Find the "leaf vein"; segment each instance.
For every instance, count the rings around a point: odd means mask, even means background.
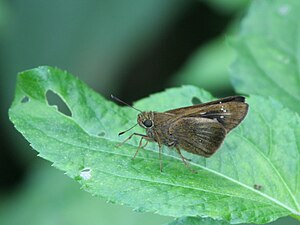
[[[240,136],[243,139],[247,141],[249,143],[251,143],[256,151],[263,156],[263,157],[268,163],[278,176],[282,182],[286,189],[288,193],[291,197],[296,207],[299,212],[295,211],[297,212],[295,213],[300,215],[300,209],[299,205],[289,186],[281,175],[281,174],[274,165],[263,153],[255,144],[255,143],[251,141],[251,140],[244,137],[238,134],[236,135]],[[291,207],[286,206],[289,208]],[[293,209],[292,211],[294,211]]]

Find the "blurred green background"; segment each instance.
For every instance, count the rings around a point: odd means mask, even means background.
[[[0,45],[1,143],[0,172],[0,224],[58,224],[133,224],[166,224],[174,219],[148,213],[138,213],[127,207],[108,203],[102,199],[93,197],[81,190],[79,185],[51,166],[49,162],[36,157],[37,153],[31,150],[29,145],[8,120],[7,111],[12,101],[13,97],[17,73],[41,65],[57,66],[77,76],[95,90],[108,98],[111,92],[129,103],[157,91],[161,91],[168,87],[183,84],[193,84],[206,89],[216,96],[225,96],[233,93],[228,76],[228,67],[234,58],[234,52],[226,45],[226,37],[234,33],[248,6],[248,0],[226,0],[188,1],[174,0],[170,1],[152,0],[135,1],[131,0],[116,1],[82,0],[47,1],[43,0],[0,0]],[[293,219],[280,219],[276,224],[297,224]]]

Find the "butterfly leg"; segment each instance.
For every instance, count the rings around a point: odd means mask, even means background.
[[[136,159],[135,158],[137,155],[140,149],[140,148],[144,148],[148,143],[148,142],[153,139],[150,139],[148,136],[144,137],[146,136],[142,136],[140,140],[138,148],[134,155],[132,159]],[[145,140],[146,140],[146,142],[142,147],[142,141]]]
[[[186,166],[188,166],[188,163],[186,159],[181,153],[180,148],[176,145],[175,147],[179,155]]]
[[[148,144],[149,142],[150,141],[144,138],[141,138],[147,141],[145,143],[143,146],[140,147],[142,148],[146,147]]]
[[[122,142],[117,145],[118,147],[121,146],[126,142],[131,139],[134,135],[139,136],[146,138],[148,138],[148,136],[143,134],[135,133],[132,134]]]
[[[163,172],[162,167],[163,169],[162,160],[162,148],[160,144],[159,145],[159,155],[160,167],[160,171]]]
[[[154,131],[155,136],[154,140],[158,143],[159,147],[159,155],[160,167],[160,171],[163,172],[162,167],[163,169],[162,162],[162,143],[158,134]]]
[[[180,149],[176,144],[175,147],[178,153],[186,167],[192,172],[194,173],[198,173],[196,171],[191,169],[189,166],[188,162],[186,161],[191,161],[191,160],[184,157],[181,153],[181,150]]]

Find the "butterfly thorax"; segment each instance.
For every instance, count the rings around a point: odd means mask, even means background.
[[[160,143],[162,144],[169,145],[173,140],[169,133],[169,125],[168,121],[170,121],[172,117],[173,116],[167,113],[162,113],[150,111],[147,112],[143,112],[138,115],[138,117],[137,121],[140,126],[146,129],[147,136],[155,141]]]

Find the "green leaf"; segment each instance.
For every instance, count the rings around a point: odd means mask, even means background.
[[[149,213],[139,213],[133,212],[126,207],[107,203],[92,196],[90,194],[79,189],[77,184],[73,180],[69,179],[62,173],[49,166],[49,163],[43,162],[32,164],[32,169],[19,189],[11,195],[1,196],[0,209],[0,225],[18,225],[22,224],[39,225],[80,225],[84,224],[93,225],[118,225],[122,224],[139,225],[153,225],[165,223],[172,218],[159,216]]]
[[[66,72],[49,67],[40,67],[19,74],[14,102],[9,111],[10,118],[15,126],[38,152],[40,156],[52,162],[55,166],[80,183],[84,189],[94,195],[100,196],[110,201],[131,206],[136,210],[152,212],[175,217],[190,216],[210,217],[219,220],[223,219],[231,223],[265,223],[290,214],[300,215],[300,180],[299,149],[300,143],[299,116],[272,99],[253,96],[247,99],[250,109],[248,116],[240,126],[229,134],[220,150],[213,156],[207,159],[192,154],[184,153],[186,157],[192,159],[191,167],[199,173],[191,173],[184,165],[172,149],[164,148],[163,160],[164,172],[159,172],[158,148],[155,143],[149,144],[145,149],[141,149],[135,160],[130,160],[137,150],[138,138],[134,138],[121,146],[117,146],[125,137],[118,137],[118,132],[127,129],[136,123],[137,112],[130,107],[120,107],[97,94],[80,81]],[[206,102],[212,98],[208,93],[193,86],[184,86],[180,88],[173,88],[161,93],[155,94],[136,103],[135,106],[142,110],[154,110],[161,111],[191,104],[194,97]],[[61,97],[71,111],[71,116],[67,116],[48,104],[46,94],[50,89]],[[262,185],[260,190],[255,190],[254,185]],[[133,132],[144,132],[140,129],[134,128]]]
[[[189,217],[188,217],[180,217],[182,218],[178,218],[171,222],[165,225],[229,225],[229,223],[224,221],[218,220],[214,220],[210,218]],[[290,217],[284,217],[270,223],[267,224],[270,225],[298,225],[299,223],[300,222]],[[239,225],[248,225],[245,223],[246,224],[243,223]]]
[[[177,219],[176,218],[173,222],[166,224],[169,225],[229,225],[229,223],[224,221],[218,220],[214,220],[209,218],[205,218],[187,217],[182,217]]]
[[[245,17],[241,31],[239,35],[234,42],[234,46],[237,52],[238,56],[236,61],[232,67],[232,80],[235,87],[238,92],[250,94],[257,94],[265,96],[271,96],[279,100],[285,105],[295,111],[300,112],[300,74],[299,70],[300,44],[300,22],[299,18],[300,8],[300,1],[296,0],[261,0],[254,1],[247,16]]]

